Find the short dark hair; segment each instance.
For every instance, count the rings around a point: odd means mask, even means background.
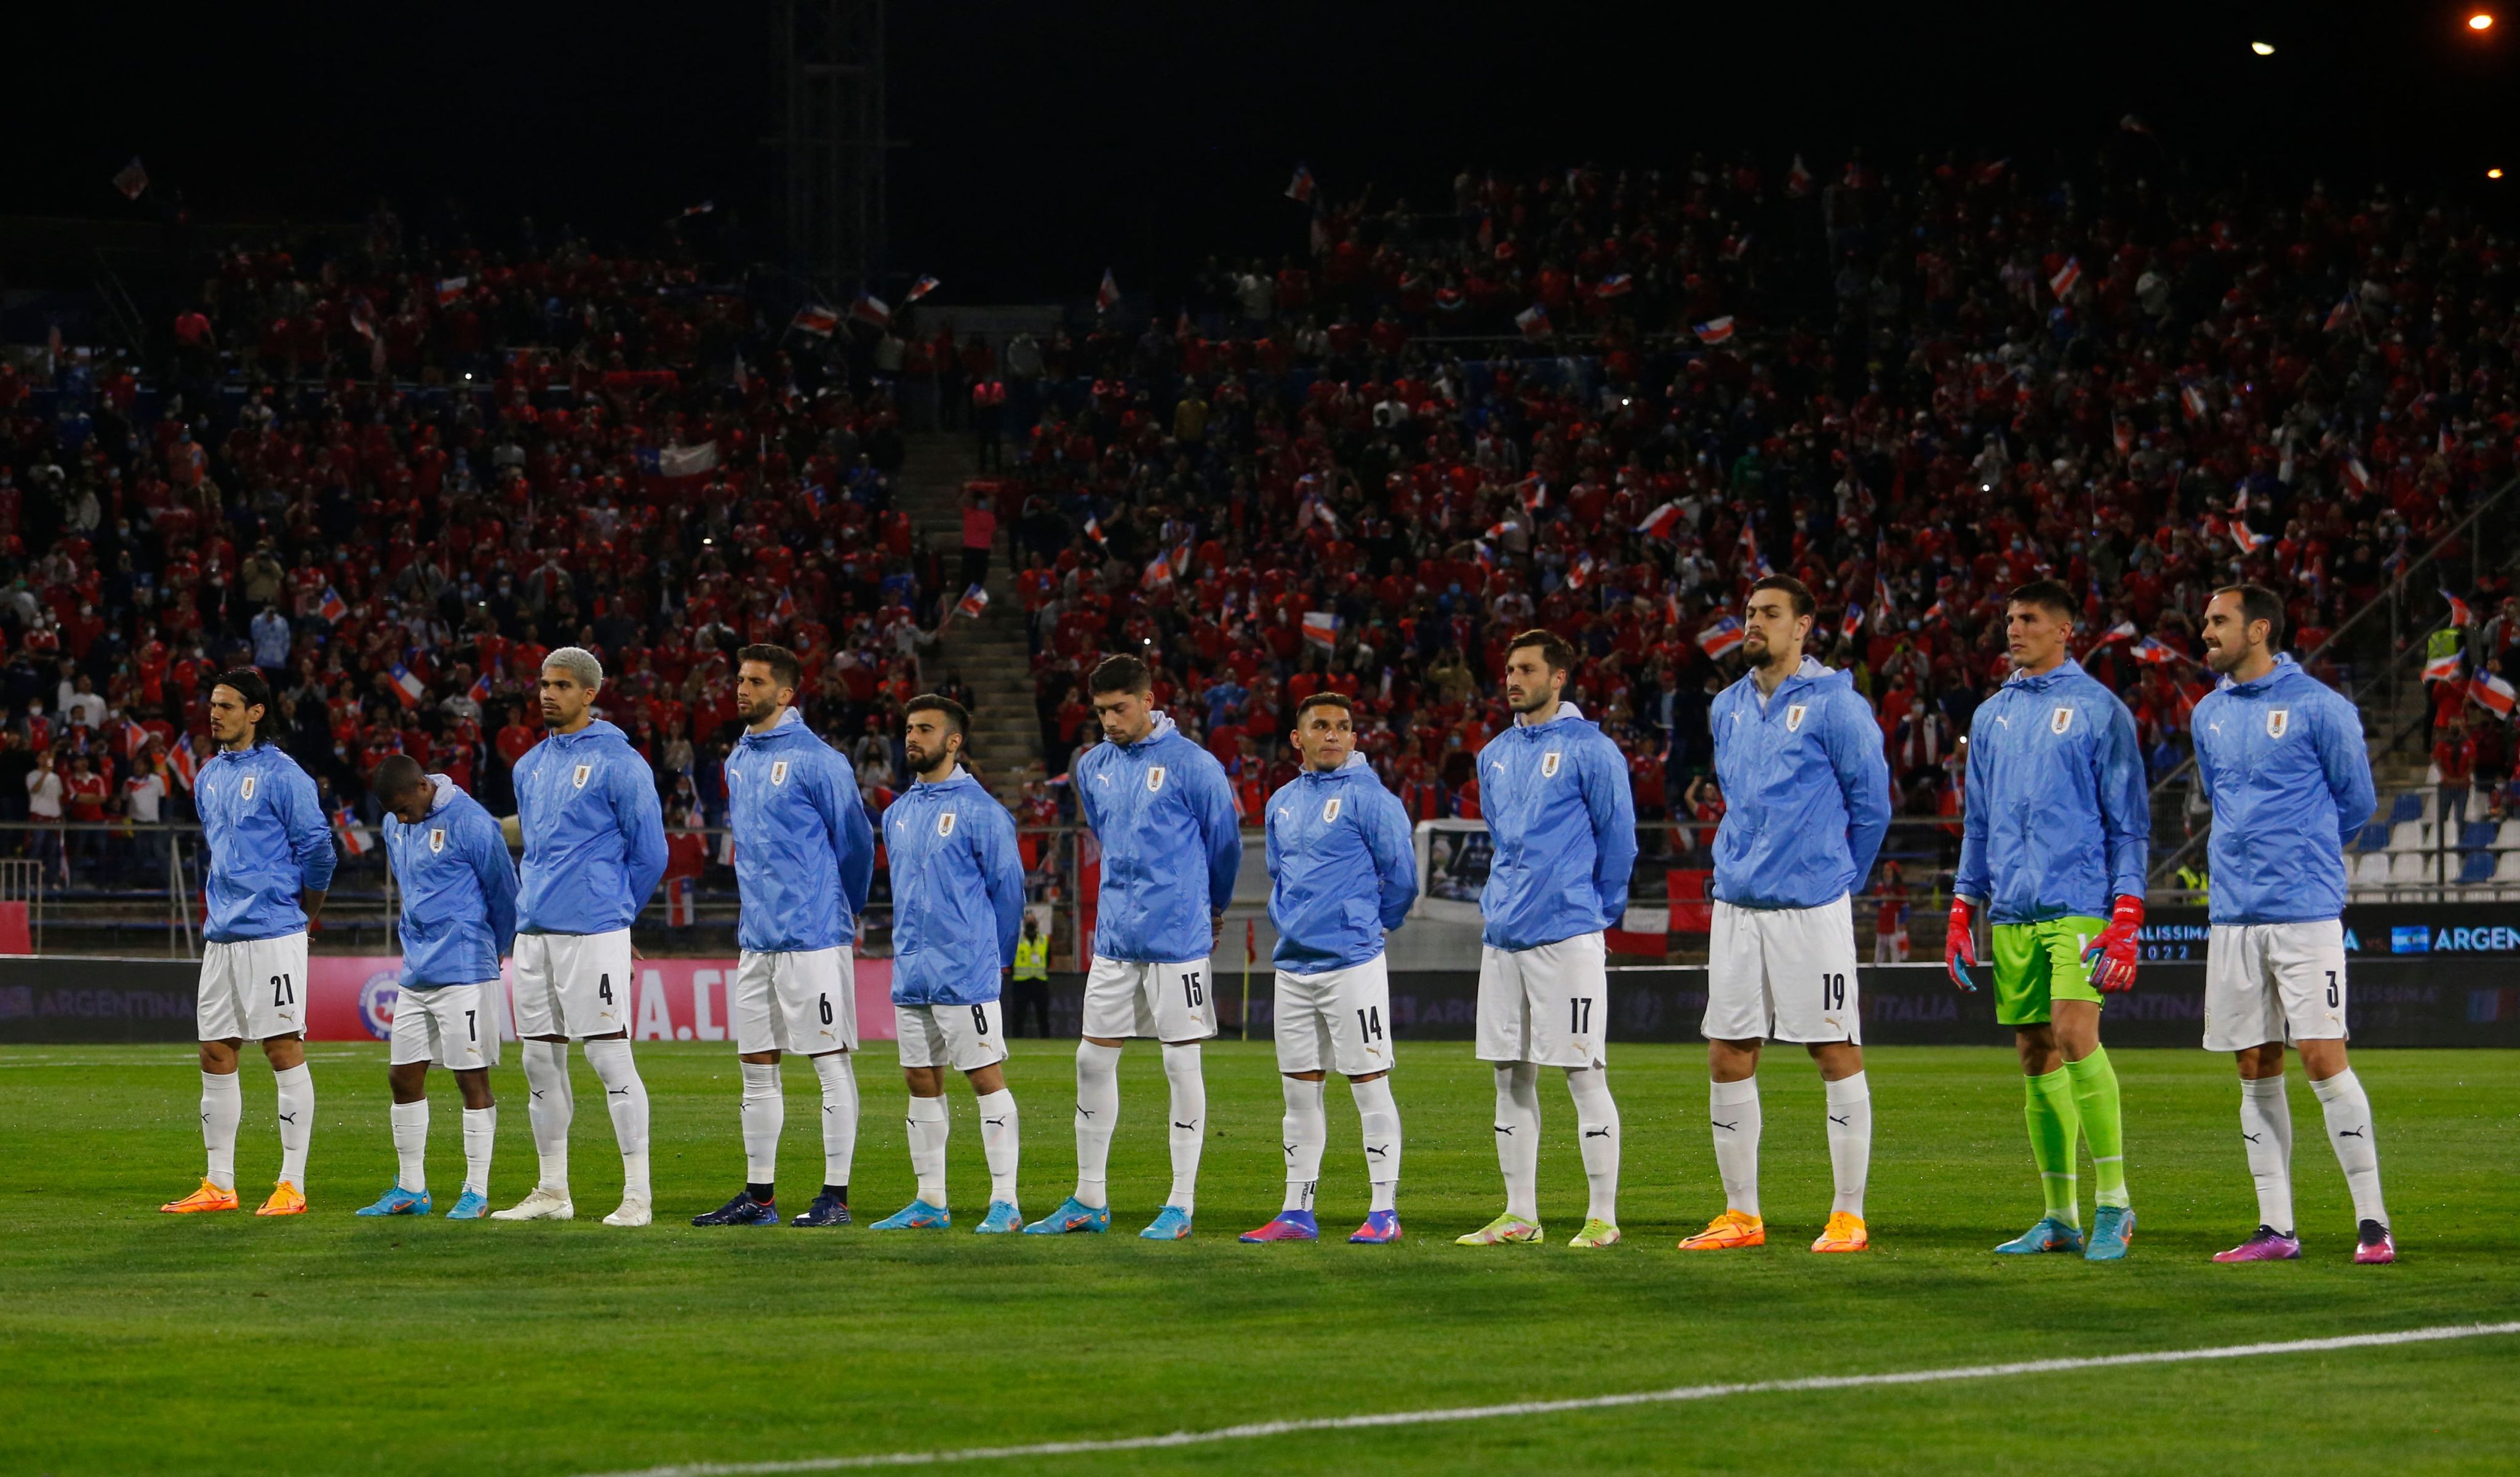
[[[1349,714],[1352,719],[1354,710],[1352,701],[1345,695],[1335,691],[1324,689],[1311,693],[1296,706],[1292,717],[1293,726],[1300,731],[1306,712],[1316,707],[1328,706]]]
[[[754,643],[742,647],[736,653],[738,665],[746,662],[759,662],[770,668],[775,684],[794,688],[800,685],[802,669],[799,660],[793,652],[782,646],[766,643]]]
[[[1136,656],[1120,654],[1105,658],[1091,672],[1088,683],[1090,693],[1096,695],[1117,692],[1136,692],[1151,690],[1151,675],[1148,665]]]
[[[1781,575],[1769,575],[1758,579],[1751,585],[1749,593],[1754,595],[1762,590],[1777,590],[1788,594],[1792,614],[1798,618],[1815,615],[1817,607],[1816,600],[1811,590],[1798,578]]]
[[[1505,652],[1509,659],[1513,652],[1526,648],[1538,648],[1551,671],[1569,671],[1574,665],[1577,656],[1570,644],[1555,632],[1543,628],[1534,628],[1511,637]]]
[[[968,710],[957,701],[934,693],[927,693],[914,697],[904,704],[902,712],[905,718],[920,712],[936,712],[945,715],[955,734],[968,737],[970,719]]]
[[[226,686],[236,691],[247,708],[261,707],[265,710],[265,721],[271,716],[272,698],[267,681],[256,668],[248,666],[224,670],[212,686]],[[264,722],[257,721],[253,723],[255,744],[260,745],[268,741],[263,732]]]
[[[2215,591],[2216,595],[2229,594],[2236,596],[2241,607],[2244,627],[2260,621],[2269,623],[2268,646],[2279,649],[2284,633],[2286,615],[2282,601],[2271,588],[2252,583],[2222,587]]]
[[[382,801],[389,805],[427,782],[427,775],[419,762],[406,754],[397,753],[386,756],[378,765],[371,779],[371,791]]]
[[[2029,605],[2048,610],[2070,623],[2079,621],[2082,612],[2072,592],[2061,582],[2050,579],[2038,579],[2016,587],[2006,597],[2006,605]]]

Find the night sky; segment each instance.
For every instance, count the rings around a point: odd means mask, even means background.
[[[1365,183],[1439,209],[1455,169],[1565,164],[1680,168],[1698,149],[1728,159],[1752,149],[1778,172],[1795,150],[1824,175],[1858,143],[1897,170],[1919,149],[2011,156],[2027,170],[2104,149],[2157,151],[2162,166],[2280,186],[2443,185],[2506,219],[2520,177],[2520,3],[2482,38],[2462,25],[2476,5],[2376,3],[1865,6],[1843,21],[1828,7],[1767,4],[1637,7],[1521,6],[1500,12],[1412,5],[1071,6],[951,0],[891,9],[893,272],[935,272],[961,301],[1080,298],[1109,264],[1126,288],[1163,291],[1206,254],[1301,251],[1305,216],[1279,194],[1299,159],[1341,200]],[[196,220],[351,219],[388,196],[413,227],[443,239],[458,217],[494,245],[522,213],[578,226],[611,249],[652,246],[665,216],[706,198],[758,255],[778,250],[770,6],[505,4],[187,10],[164,19],[99,6],[22,7],[12,15],[13,131],[0,212],[112,217],[161,208],[177,190]],[[107,180],[135,152],[157,182],[140,207],[126,205]],[[2158,144],[2117,130],[2129,111],[2152,124]]]

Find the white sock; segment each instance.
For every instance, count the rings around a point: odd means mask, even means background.
[[[624,1198],[650,1199],[649,1145],[650,1108],[647,1090],[636,1069],[631,1046],[626,1039],[589,1040],[584,1043],[585,1056],[604,1085],[624,1166]]]
[[[950,1131],[950,1119],[944,1098],[913,1096],[909,1097],[906,1121],[909,1153],[917,1184],[916,1198],[937,1209],[947,1209],[945,1168],[946,1147]]]
[[[2368,1098],[2351,1068],[2311,1084],[2322,1106],[2328,1135],[2347,1179],[2358,1221],[2366,1220],[2388,1223],[2381,1188],[2375,1140]]]
[[[203,1072],[201,1105],[202,1133],[206,1151],[205,1177],[217,1187],[233,1192],[235,1186],[234,1161],[242,1111],[242,1094],[239,1075],[233,1072],[223,1075]]]
[[[1077,1104],[1075,1124],[1079,1177],[1073,1198],[1090,1209],[1107,1207],[1107,1160],[1119,1105],[1117,1070],[1122,1048],[1081,1039],[1077,1054]]]
[[[742,1062],[741,1127],[746,1160],[746,1177],[748,1183],[765,1184],[774,1182],[779,1142],[784,1126],[784,1094],[779,1064]]]
[[[1019,1113],[1012,1090],[1003,1088],[976,1098],[984,1156],[991,1180],[990,1201],[1018,1204]]]
[[[1281,1076],[1284,1111],[1282,1120],[1282,1147],[1285,1160],[1285,1191],[1282,1212],[1313,1212],[1320,1170],[1327,1140],[1324,1082]]]
[[[398,1162],[397,1185],[403,1190],[415,1194],[426,1192],[425,1152],[429,1121],[429,1108],[427,1098],[408,1103],[394,1102],[389,1107],[390,1131]]]
[[[462,1133],[466,1164],[463,1189],[485,1196],[495,1141],[497,1110],[495,1106],[481,1109],[465,1109],[462,1113]]]
[[[1384,1211],[1396,1209],[1396,1193],[1401,1172],[1402,1144],[1401,1126],[1388,1075],[1366,1082],[1351,1084],[1352,1095],[1358,1108],[1372,1198],[1370,1210]]]
[[[1735,1082],[1712,1082],[1710,1088],[1710,1118],[1716,1158],[1725,1192],[1727,1208],[1754,1218],[1761,1217],[1758,1184],[1758,1161],[1763,1113],[1755,1076]]]
[[[1606,1071],[1601,1068],[1571,1068],[1566,1070],[1568,1086],[1576,1108],[1579,1125],[1579,1146],[1589,1183],[1588,1219],[1615,1225],[1620,1160],[1621,1118],[1606,1084]]]
[[[1533,1063],[1494,1063],[1496,1086],[1496,1136],[1498,1157],[1506,1190],[1507,1214],[1537,1222],[1536,1174],[1541,1119],[1537,1090],[1537,1067]]]
[[[309,1068],[302,1061],[298,1066],[275,1073],[278,1094],[278,1126],[282,1148],[282,1165],[279,1178],[295,1186],[302,1193],[305,1187],[305,1166],[314,1119],[315,1096]]]
[[[529,1089],[529,1126],[539,1158],[538,1185],[566,1196],[568,1183],[568,1141],[573,1113],[573,1099],[568,1067],[568,1043],[529,1039],[520,1042],[522,1062]]]
[[[845,1052],[833,1052],[812,1058],[820,1082],[825,1164],[824,1182],[836,1188],[845,1188],[849,1181],[861,1104],[851,1055]]]
[[[1824,1083],[1826,1131],[1835,1186],[1831,1212],[1863,1217],[1871,1142],[1872,1117],[1867,1075],[1860,1071],[1846,1078]]]
[[[2288,1235],[2295,1231],[2291,1179],[2292,1128],[2284,1076],[2241,1081],[2240,1122],[2245,1153],[2255,1185],[2262,1224]]]
[[[1169,1136],[1173,1180],[1166,1204],[1190,1214],[1194,1212],[1195,1188],[1202,1150],[1206,1113],[1206,1100],[1199,1042],[1163,1044],[1163,1063],[1170,1088]]]

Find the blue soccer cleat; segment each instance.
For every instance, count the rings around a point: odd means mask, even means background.
[[[445,1219],[466,1221],[485,1218],[488,1212],[488,1204],[482,1192],[467,1189],[460,1194],[459,1199],[446,1215]]]
[[[1108,1231],[1110,1219],[1109,1207],[1087,1207],[1071,1195],[1049,1216],[1025,1226],[1022,1233],[1033,1235],[1054,1235],[1077,1232],[1102,1233]]]
[[[1314,1213],[1300,1210],[1281,1211],[1270,1222],[1255,1229],[1241,1233],[1237,1239],[1245,1243],[1263,1243],[1282,1241],[1316,1241],[1319,1237],[1319,1226]]]
[[[1188,1239],[1192,1233],[1192,1214],[1177,1207],[1168,1205],[1162,1208],[1155,1220],[1140,1232],[1140,1238],[1159,1241]]]
[[[1019,1232],[1023,1225],[1019,1210],[1012,1201],[992,1201],[982,1223],[975,1229],[975,1234],[1003,1234]]]
[[[691,1223],[697,1227],[731,1225],[776,1226],[782,1221],[773,1201],[755,1200],[746,1189],[716,1210],[694,1217]]]
[[[2080,1229],[2051,1217],[2045,1217],[2022,1235],[1993,1248],[1999,1254],[2073,1253],[2083,1250],[2084,1242]]]
[[[2113,1261],[2126,1259],[2138,1219],[2131,1207],[2100,1206],[2095,1208],[2094,1219],[2085,1255],[2088,1261]]]
[[[1389,1244],[1399,1242],[1404,1234],[1395,1209],[1372,1211],[1366,1221],[1347,1240],[1352,1244]]]
[[[357,1210],[355,1214],[362,1217],[412,1216],[426,1216],[430,1213],[432,1201],[427,1190],[414,1193],[395,1185],[372,1205]]]
[[[871,1225],[871,1230],[924,1229],[942,1229],[950,1227],[951,1219],[949,1210],[929,1205],[922,1200],[915,1199],[908,1207]]]
[[[853,1223],[846,1203],[836,1193],[819,1193],[808,1210],[795,1217],[789,1222],[790,1225],[812,1227],[835,1227]]]

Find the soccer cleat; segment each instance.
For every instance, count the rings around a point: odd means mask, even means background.
[[[464,1221],[483,1219],[487,1212],[487,1199],[481,1192],[466,1188],[461,1194],[457,1202],[446,1214],[445,1219]]]
[[[646,1196],[626,1195],[617,1210],[604,1218],[604,1224],[619,1227],[637,1227],[646,1226],[653,1223],[652,1201]]]
[[[930,1205],[921,1199],[915,1199],[909,1206],[874,1223],[869,1229],[876,1230],[921,1229],[942,1229],[950,1227],[951,1218],[948,1210]]]
[[[1864,1252],[1869,1248],[1867,1224],[1863,1218],[1852,1213],[1832,1212],[1822,1233],[1812,1245],[1812,1252],[1824,1254]]]
[[[2296,1236],[2278,1231],[2262,1223],[2253,1234],[2241,1244],[2226,1251],[2215,1254],[2211,1261],[2220,1264],[2228,1264],[2301,1259],[2301,1246]]]
[[[2084,1255],[2087,1261],[2112,1261],[2125,1259],[2132,1241],[2138,1218],[2131,1207],[2105,1205],[2095,1207],[2093,1223]]]
[[[237,1210],[241,1206],[234,1189],[222,1189],[205,1177],[195,1191],[175,1201],[162,1204],[159,1209],[163,1214],[194,1214]]]
[[[773,1201],[754,1200],[748,1191],[742,1191],[717,1210],[694,1217],[691,1223],[695,1226],[748,1225],[778,1225],[781,1219]]]
[[[432,1206],[431,1198],[428,1191],[413,1192],[405,1190],[397,1184],[371,1205],[357,1210],[354,1214],[361,1217],[415,1216],[428,1216]]]
[[[1766,1241],[1763,1218],[1729,1208],[1710,1223],[1706,1229],[1680,1241],[1677,1248],[1686,1251],[1710,1251],[1763,1247]]]
[[[1395,1210],[1377,1210],[1370,1213],[1366,1221],[1348,1239],[1350,1244],[1391,1244],[1400,1241],[1403,1235],[1402,1226]]]
[[[297,1187],[288,1180],[277,1181],[271,1194],[254,1214],[264,1217],[290,1216],[306,1214],[308,1209],[306,1197]]]
[[[1457,1238],[1457,1245],[1540,1244],[1545,1243],[1545,1234],[1541,1223],[1508,1213],[1501,1215],[1479,1229]]]
[[[513,1222],[545,1220],[568,1222],[573,1219],[573,1204],[565,1187],[552,1187],[537,1185],[524,1199],[509,1209],[492,1213],[490,1219]]]
[[[1621,1238],[1620,1230],[1614,1223],[1597,1219],[1588,1219],[1580,1229],[1567,1243],[1571,1249],[1602,1249],[1616,1244]]]
[[[2069,1253],[2082,1251],[2084,1244],[2082,1231],[2051,1217],[2044,1218],[2021,1235],[1993,1249],[2001,1254]]]
[[[1002,1234],[1020,1232],[1022,1225],[1020,1211],[1012,1201],[992,1201],[982,1222],[975,1229],[975,1234]]]
[[[2393,1235],[2387,1225],[2375,1220],[2365,1220],[2360,1223],[2358,1244],[2352,1260],[2356,1265],[2386,1265],[2394,1262],[2395,1255]]]
[[[1319,1237],[1319,1226],[1314,1213],[1307,1211],[1283,1211],[1260,1227],[1240,1234],[1237,1240],[1246,1243],[1261,1243],[1284,1241],[1316,1241]]]
[[[808,1210],[792,1219],[789,1223],[793,1226],[833,1227],[850,1224],[851,1219],[847,1206],[836,1194],[819,1193]]]
[[[1102,1233],[1109,1229],[1110,1212],[1108,1207],[1087,1207],[1071,1195],[1049,1216],[1025,1226],[1022,1233],[1033,1235],[1053,1235],[1076,1232]]]
[[[1168,1204],[1160,1210],[1155,1220],[1140,1232],[1140,1238],[1153,1240],[1178,1240],[1191,1238],[1192,1226],[1192,1213]]]

